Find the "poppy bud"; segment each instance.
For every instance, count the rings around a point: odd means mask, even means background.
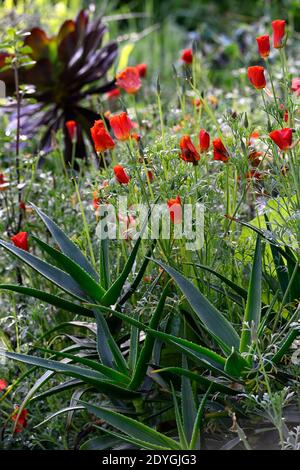
[[[137,63],[136,68],[138,72],[140,77],[143,78],[146,76],[147,70],[147,64],[143,63],[142,64],[138,64]]]
[[[112,116],[109,120],[110,126],[111,126],[114,132],[115,137],[119,140],[127,140],[129,139],[131,130],[134,126],[132,122],[125,111],[119,114],[114,116]]]
[[[217,161],[221,161],[226,162],[229,160],[229,156],[228,152],[225,147],[220,138],[217,138],[213,140],[213,159]]]
[[[127,67],[121,72],[117,74],[116,79],[116,84],[119,88],[123,89],[129,94],[135,94],[141,87],[141,81],[140,77],[139,72],[136,67]]]
[[[259,53],[262,58],[266,58],[269,56],[270,50],[270,40],[269,35],[264,35],[256,38]]]
[[[28,240],[28,233],[26,232],[19,232],[19,233],[11,237],[11,240],[13,244],[17,247],[26,251],[29,251]]]
[[[201,129],[199,133],[199,143],[200,153],[207,152],[210,146],[210,136],[208,132],[206,130],[202,129]]]
[[[117,88],[114,89],[106,93],[106,96],[108,100],[112,100],[118,98],[120,95],[120,90]]]
[[[180,157],[183,161],[194,163],[192,164],[197,165],[197,163],[200,158],[199,154],[196,149],[190,138],[190,136],[186,135],[182,136],[182,137],[180,141],[180,146],[181,152]]]
[[[128,184],[130,180],[130,178],[126,173],[124,169],[121,165],[117,165],[113,168],[115,176],[117,180],[120,184]]]
[[[286,24],[285,20],[275,20],[272,22],[273,36],[273,45],[275,49],[281,48],[284,46],[283,41],[283,39],[285,35],[285,24]]]
[[[250,66],[252,67],[248,67],[248,77],[252,85],[257,89],[262,89],[266,87],[266,82],[264,74],[264,67],[260,66]]]
[[[269,136],[273,141],[280,149],[284,151],[289,149],[291,147],[292,143],[293,132],[291,128],[284,128],[279,130],[275,130],[269,133]]]
[[[72,120],[70,120],[66,122],[65,125],[67,129],[69,137],[72,142],[72,143],[76,142],[77,138],[77,125],[76,121]]]
[[[171,199],[167,201],[167,204],[169,208],[169,212],[171,221],[175,224],[180,223],[182,220],[182,213],[181,200],[179,196],[175,196],[177,197],[175,199]]]
[[[193,62],[193,53],[191,48],[183,50],[181,55],[181,59],[184,63],[189,65],[190,64]]]
[[[18,418],[19,410],[19,406],[16,406],[14,413],[12,416],[12,420],[15,422],[16,422],[15,432],[18,433],[22,432],[24,427],[25,429],[27,426],[27,422],[28,410],[24,409],[21,412],[19,417]]]
[[[95,146],[95,150],[98,152],[103,152],[109,149],[110,149],[114,148],[115,144],[109,133],[107,131],[102,120],[99,120],[95,121],[94,126],[90,129],[91,131],[91,135]]]

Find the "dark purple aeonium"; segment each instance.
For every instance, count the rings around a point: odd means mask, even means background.
[[[68,120],[75,120],[77,124],[77,138],[75,158],[86,158],[87,154],[85,143],[85,139],[91,139],[90,130],[95,120],[100,118],[97,113],[84,105],[84,100],[92,95],[99,95],[115,88],[115,80],[107,81],[106,75],[117,55],[117,42],[110,42],[101,48],[103,38],[106,28],[100,17],[91,21],[86,11],[82,10],[75,20],[68,20],[63,23],[57,35],[49,38],[41,28],[33,28],[25,40],[25,44],[31,47],[30,57],[35,61],[34,65],[26,69],[20,69],[20,83],[35,86],[35,104],[29,104],[23,99],[21,114],[21,133],[29,139],[36,135],[44,128],[39,145],[39,149],[45,152],[51,151],[52,134],[61,128],[64,132],[65,150],[65,160],[67,164],[71,162],[72,152],[72,145],[65,124]],[[13,71],[6,71],[0,74],[0,79],[5,82],[8,94],[12,95],[15,91],[15,84]],[[10,125],[13,126],[16,119],[12,104]],[[0,54],[0,64],[4,65],[5,53]]]

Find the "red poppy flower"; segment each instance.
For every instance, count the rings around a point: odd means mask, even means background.
[[[129,139],[131,130],[134,126],[132,122],[125,111],[119,114],[114,116],[112,116],[109,120],[110,126],[112,127],[115,137],[119,140],[127,140]]]
[[[168,200],[167,203],[169,210],[170,218],[171,220],[174,224],[181,223],[182,219],[182,211],[181,200],[179,196],[177,196],[175,197],[177,198]]]
[[[115,144],[109,133],[107,131],[102,120],[99,120],[95,121],[94,126],[90,129],[91,131],[91,135],[94,143],[95,149],[98,152],[103,152],[109,149],[110,149],[114,148]]]
[[[181,137],[180,143],[180,147],[181,151],[180,158],[185,161],[193,163],[193,165],[197,165],[197,163],[200,158],[199,154],[191,140],[189,135],[185,135]]]
[[[262,36],[256,38],[256,39],[258,47],[258,50],[261,57],[264,58],[268,57],[270,52],[270,39],[269,35],[264,35]]]
[[[141,135],[137,133],[132,133],[131,136],[131,138],[137,141],[138,143],[141,139]]]
[[[20,209],[25,212],[26,210],[26,205],[24,201],[20,201],[19,206]]]
[[[257,167],[260,163],[264,154],[264,152],[254,150],[254,151],[251,152],[248,157],[251,162],[252,166],[253,166]]]
[[[11,237],[11,240],[13,244],[17,247],[26,251],[29,251],[28,240],[28,233],[26,232],[19,232],[19,233]]]
[[[154,178],[154,175],[152,171],[150,170],[147,171],[147,176],[150,182],[152,183]]]
[[[229,160],[229,156],[228,152],[225,147],[220,138],[218,137],[213,140],[213,159],[219,161],[227,162]]]
[[[128,184],[130,180],[130,178],[126,173],[124,169],[121,165],[117,165],[113,168],[115,176],[117,180],[120,184]]]
[[[248,67],[248,77],[252,85],[257,89],[261,89],[265,88],[266,84],[266,82],[264,74],[264,67],[260,66],[250,66],[252,67]]]
[[[120,95],[120,90],[117,88],[114,89],[106,93],[106,95],[107,99],[112,100],[118,98]]]
[[[210,136],[208,132],[206,130],[202,129],[201,129],[199,133],[199,143],[200,153],[206,152],[209,149],[210,145]]]
[[[72,142],[76,142],[77,136],[77,125],[76,121],[72,120],[70,120],[65,123],[70,139]]]
[[[289,114],[288,109],[287,110],[282,102],[280,105],[280,109],[281,109],[283,113],[282,114],[283,120],[286,122],[288,122],[289,118]]]
[[[193,61],[193,53],[191,48],[190,48],[182,51],[181,58],[182,61],[187,64],[191,64]]]
[[[276,130],[272,131],[269,135],[269,136],[278,147],[282,150],[287,150],[291,147],[292,143],[293,132],[291,128],[282,128],[284,129]]]
[[[2,391],[6,389],[7,387],[7,383],[4,379],[0,379],[0,391]]]
[[[297,77],[292,79],[292,83],[291,88],[294,93],[298,96],[300,96],[300,77]]]
[[[18,433],[22,432],[25,427],[26,429],[27,425],[27,421],[28,411],[27,409],[23,409],[17,421],[19,407],[18,405],[15,409],[14,413],[12,416],[12,420],[17,423],[16,424],[15,432]]]
[[[273,36],[273,44],[274,48],[281,48],[284,46],[283,41],[283,39],[285,35],[285,24],[286,24],[285,20],[275,20],[272,22]]]
[[[121,72],[116,76],[116,85],[130,94],[135,94],[141,87],[141,81],[140,77],[139,72],[136,67],[127,67]]]
[[[139,64],[138,65],[137,63],[136,68],[138,72],[140,77],[143,78],[146,76],[147,70],[147,64],[143,63]]]
[[[263,176],[262,173],[258,172],[258,171],[254,169],[249,171],[248,171],[245,176],[247,180],[251,179],[255,179],[257,180],[262,179]]]

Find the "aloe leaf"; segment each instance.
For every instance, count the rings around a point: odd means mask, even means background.
[[[93,370],[97,371],[113,381],[118,382],[125,383],[129,381],[129,377],[125,375],[96,361],[83,357],[67,353],[63,351],[55,351],[45,348],[39,348],[40,351],[51,354],[58,357],[68,358],[73,362],[89,367]]]
[[[94,426],[97,428],[111,436],[118,439],[120,443],[121,442],[127,442],[132,445],[141,449],[146,450],[166,450],[166,447],[164,447],[147,442],[137,438],[129,437],[128,435],[119,433],[112,431],[107,428],[102,428],[98,426]]]
[[[109,254],[109,242],[108,238],[106,239],[102,239],[100,242],[100,281],[102,288],[106,291],[107,291],[110,285],[110,275]]]
[[[93,405],[83,402],[81,402],[88,411],[88,412],[96,416],[97,418],[102,419],[115,428],[133,438],[147,442],[150,444],[157,445],[166,449],[175,450],[180,450],[180,445],[174,440],[140,422],[116,412],[107,409],[103,407]]]
[[[87,293],[91,299],[100,301],[104,294],[105,294],[105,290],[85,271],[75,262],[70,258],[59,251],[53,248],[38,238],[37,237],[33,237],[42,249],[47,253],[59,264],[62,269],[66,272],[79,284],[83,291]]]
[[[201,428],[204,416],[205,407],[208,397],[211,392],[212,385],[210,385],[207,390],[204,396],[203,397],[198,409],[198,411],[194,424],[192,436],[190,443],[190,449],[194,450],[195,449],[199,449],[197,445],[198,436],[201,436]]]
[[[121,298],[118,303],[119,306],[121,306],[133,295],[137,288],[144,275],[145,272],[150,261],[150,257],[156,245],[157,240],[154,240],[151,246],[147,252],[145,256],[145,258],[136,276],[132,283],[128,289]]]
[[[97,325],[97,349],[99,356],[101,360],[105,365],[118,370],[124,374],[128,376],[128,370],[126,362],[123,356],[110,331],[106,321],[101,312],[101,307],[98,309],[94,308],[94,313]]]
[[[278,349],[276,353],[271,360],[274,364],[278,364],[282,358],[288,351],[290,347],[293,342],[299,335],[299,331],[298,329],[294,329],[288,333],[281,342]]]
[[[8,290],[32,297],[48,303],[49,304],[69,312],[88,317],[94,317],[92,310],[87,309],[84,307],[69,301],[63,299],[55,295],[47,293],[38,289],[30,288],[18,285],[4,284],[0,284],[0,289]]]
[[[33,396],[31,400],[31,402],[42,400],[49,397],[50,396],[63,392],[67,390],[73,389],[73,388],[83,384],[82,380],[72,379],[50,388],[45,391]],[[55,373],[51,372],[49,373],[53,374]]]
[[[120,443],[120,439],[118,438],[112,437],[108,435],[104,435],[99,437],[94,437],[86,441],[80,446],[80,450],[104,450],[113,448],[116,445]]]
[[[174,269],[157,260],[153,260],[167,272],[174,280],[184,295],[204,326],[213,336],[218,343],[226,352],[230,353],[232,347],[237,348],[239,347],[239,336],[231,324],[198,290],[191,282]]]
[[[246,290],[237,284],[233,282],[221,274],[209,267],[204,265],[199,264],[195,264],[196,267],[207,271],[211,273],[217,277],[227,285],[239,295],[246,300],[247,298],[247,290]]]
[[[142,237],[148,221],[151,212],[150,210],[147,217],[144,222],[138,238],[137,239],[129,257],[125,265],[123,270],[119,276],[111,286],[105,294],[101,300],[101,303],[106,306],[113,305],[116,303],[121,294],[124,285],[132,269],[134,263],[141,243]]]
[[[146,327],[146,332],[154,337],[166,342],[175,346],[183,353],[187,355],[197,362],[208,367],[213,370],[219,373],[224,370],[225,365],[226,361],[223,357],[212,351],[207,348],[198,345],[192,342],[176,336],[158,331],[152,330]]]
[[[134,390],[138,388],[141,384],[145,377],[147,370],[149,361],[150,361],[155,341],[155,339],[153,336],[147,335],[140,353],[129,388]],[[165,287],[156,308],[154,313],[150,320],[149,325],[150,329],[156,330],[159,324],[163,311],[167,295],[169,288],[169,282]]]
[[[49,264],[35,256],[26,251],[16,247],[13,245],[2,240],[0,240],[0,246],[2,246],[40,274],[47,279],[52,282],[66,292],[77,298],[81,300],[88,300],[86,293],[82,291],[78,283],[73,280],[72,277],[67,274],[61,270]]]
[[[259,326],[261,314],[261,293],[262,271],[262,257],[261,238],[258,234],[257,238],[252,269],[248,291],[248,294],[243,323],[241,335],[240,348],[239,347],[240,352],[247,352],[251,342],[251,328],[253,328],[256,333]]]
[[[153,374],[158,373],[163,375],[165,373],[171,373],[180,376],[184,376],[197,383],[206,390],[212,384],[212,392],[219,392],[228,395],[235,395],[239,393],[239,392],[217,381],[212,378],[208,378],[200,375],[189,370],[178,367],[164,367],[164,368],[152,371]]]
[[[249,365],[247,361],[236,351],[233,349],[232,353],[229,356],[226,361],[225,367],[224,370],[231,376],[240,379],[242,378],[242,375],[245,370],[249,369]]]
[[[67,236],[57,225],[53,220],[32,203],[31,204],[32,206],[43,221],[50,232],[56,241],[58,245],[64,254],[70,258],[76,263],[98,282],[98,276],[96,272],[92,266],[80,250]]]
[[[48,359],[45,359],[33,356],[15,353],[11,353],[0,350],[0,355],[4,356],[9,359],[11,359],[36,366],[79,379],[81,379],[84,383],[88,383],[92,385],[103,393],[107,394],[109,396],[114,396],[118,398],[128,399],[136,398],[140,395],[136,392],[130,391],[120,387],[108,381],[103,380],[103,376],[97,372],[84,368]]]
[[[63,408],[52,414],[38,424],[34,426],[34,429],[36,429],[41,426],[45,424],[50,421],[56,417],[61,415],[62,414],[67,413],[71,411],[75,411],[84,410],[84,407],[82,406],[68,406],[70,407]]]
[[[192,439],[193,424],[196,418],[197,411],[196,409],[194,396],[190,379],[191,378],[184,375],[182,375],[181,384],[181,405],[183,421],[184,429],[184,433],[188,442]],[[182,355],[182,369],[188,369],[188,364],[186,356]]]
[[[171,383],[172,394],[174,406],[175,415],[176,423],[177,428],[181,447],[185,450],[188,446],[187,439],[186,437],[182,419],[180,412],[178,403],[175,391],[174,390],[173,386]]]

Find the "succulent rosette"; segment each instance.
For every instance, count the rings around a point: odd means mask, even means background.
[[[35,104],[22,103],[21,118],[21,132],[29,138],[37,133],[41,128],[45,127],[40,143],[40,149],[47,153],[51,148],[52,133],[60,129],[64,131],[65,147],[65,161],[70,163],[72,152],[72,142],[69,137],[65,123],[73,119],[77,123],[76,158],[85,158],[87,154],[85,146],[85,138],[90,139],[90,128],[94,121],[99,118],[98,114],[90,109],[90,101],[88,106],[84,108],[84,100],[91,95],[98,95],[109,92],[115,88],[115,80],[107,81],[107,74],[117,55],[117,42],[110,42],[102,46],[103,38],[106,28],[100,17],[91,20],[86,11],[82,10],[74,20],[68,20],[63,23],[57,35],[49,38],[41,28],[33,28],[25,40],[25,44],[31,47],[30,57],[35,61],[34,65],[26,69],[20,69],[20,83],[35,86]],[[14,80],[13,71],[0,72],[0,80],[4,80],[9,95],[14,92]],[[0,64],[4,65],[7,54],[3,52],[0,56]],[[13,126],[16,118],[12,104],[11,125]]]

